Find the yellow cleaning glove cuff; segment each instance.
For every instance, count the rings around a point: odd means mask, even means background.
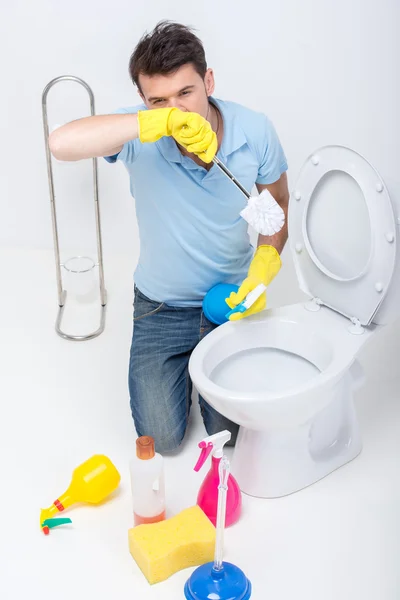
[[[139,138],[141,142],[145,143],[158,141],[162,137],[171,135],[171,125],[170,118],[174,111],[176,112],[179,109],[171,107],[173,108],[164,108],[148,110],[138,111],[137,115],[139,130]]]
[[[253,277],[257,279],[259,283],[264,283],[267,287],[269,284],[277,274],[281,267],[281,259],[279,253],[273,246],[267,245],[260,245],[256,251],[248,271],[248,277]]]
[[[237,293],[233,292],[225,301],[232,310],[244,300],[249,293],[262,283],[267,286],[277,274],[281,267],[281,259],[279,253],[273,246],[267,245],[260,245],[257,249],[249,268],[247,277],[242,283]],[[242,313],[238,312],[231,315],[230,320],[238,320],[246,316],[257,313],[266,307],[266,293],[263,293],[249,309]]]

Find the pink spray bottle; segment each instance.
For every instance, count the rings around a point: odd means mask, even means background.
[[[223,450],[224,444],[230,440],[232,434],[226,430],[203,439],[198,445],[202,451],[199,459],[194,468],[196,472],[200,470],[211,453],[212,453],[212,462],[211,467],[200,488],[197,499],[197,503],[213,524],[216,526],[218,501],[219,471],[219,464],[223,455]],[[242,502],[240,487],[233,476],[229,474],[226,504],[226,513],[225,526],[228,527],[233,524],[240,518]]]

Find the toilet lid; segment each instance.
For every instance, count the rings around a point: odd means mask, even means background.
[[[396,253],[396,220],[390,197],[381,177],[368,161],[351,149],[340,146],[327,146],[321,148],[308,158],[301,171],[290,199],[288,220],[290,244],[301,289],[310,296],[351,319],[357,319],[363,325],[369,325],[387,293],[394,270]]]

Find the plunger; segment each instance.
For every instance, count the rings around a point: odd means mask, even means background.
[[[202,565],[195,570],[185,584],[184,593],[187,600],[236,600],[248,600],[251,596],[251,583],[240,568],[231,563],[223,561],[223,544],[226,509],[227,484],[230,470],[230,465],[227,457],[223,456],[220,462],[219,472],[218,502],[216,528],[216,541],[214,561]]]

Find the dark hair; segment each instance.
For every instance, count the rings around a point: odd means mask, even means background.
[[[191,63],[199,75],[204,78],[207,70],[207,66],[203,44],[197,36],[193,34],[190,28],[180,24],[164,20],[158,23],[152,32],[144,34],[130,57],[129,66],[129,71],[132,81],[140,91],[139,74],[150,75],[162,74],[166,75],[176,72],[181,66]]]

